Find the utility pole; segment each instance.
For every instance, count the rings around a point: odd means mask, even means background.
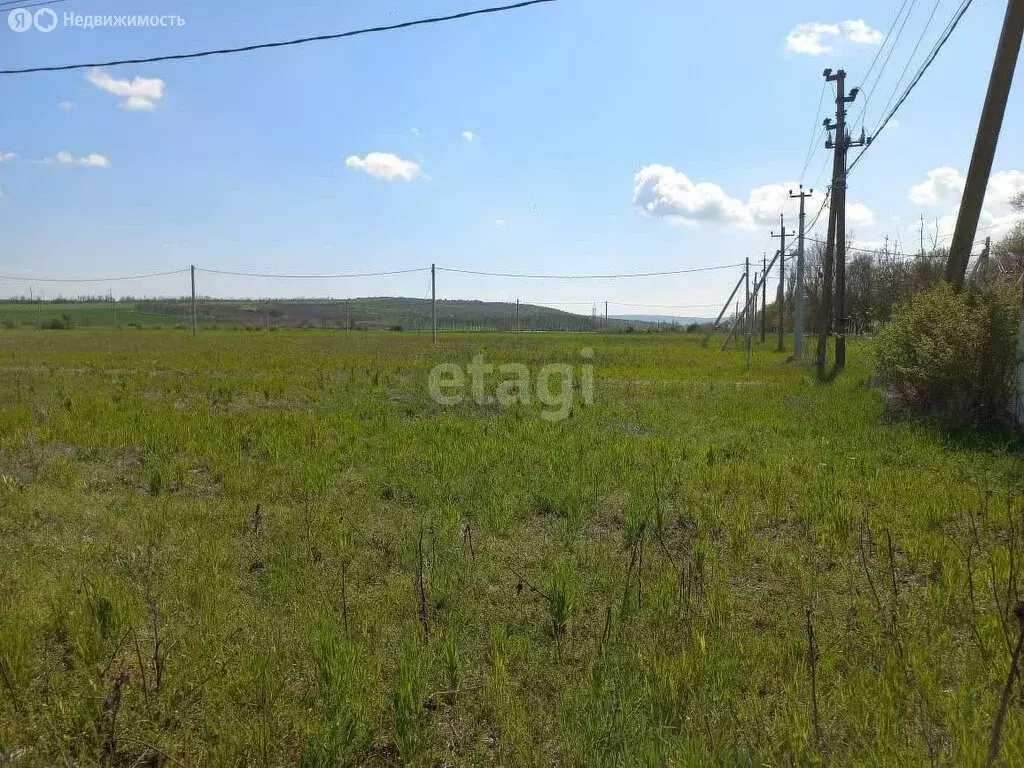
[[[750,259],[746,256],[744,277],[745,283],[745,308],[744,312],[745,316],[746,366],[748,371],[750,366],[752,339],[752,325],[753,315],[750,309],[751,296],[750,283]]]
[[[604,317],[605,323],[605,329],[607,329],[609,320],[608,303],[607,299],[606,301],[605,299],[605,319]]]
[[[432,313],[433,341],[435,346],[437,343],[437,326],[436,303],[436,266],[432,262],[431,269],[431,291]]]
[[[350,300],[346,300],[346,305],[345,303],[346,311],[346,331],[351,330],[350,309]]]
[[[1024,427],[1024,276],[1020,279],[1021,289],[1020,321],[1016,353],[1016,361],[1017,365],[1016,372],[1015,413],[1015,419],[1017,427]]]
[[[741,276],[724,304],[722,309],[714,322],[708,331],[705,336],[705,344],[709,339],[713,332],[718,329],[719,324],[726,313],[735,295],[739,288],[743,283],[745,277]],[[728,336],[726,342],[722,347],[722,351],[726,348],[729,339]],[[732,335],[732,330],[730,330],[729,338]]]
[[[196,335],[196,324],[197,320],[196,309],[195,273],[195,272],[195,265],[190,265],[191,283],[191,293],[192,335],[193,339]]]
[[[766,294],[767,268],[767,262],[766,253],[763,251],[763,265],[761,281],[761,335],[760,340],[763,344],[766,340],[766,315],[767,311]]]
[[[799,360],[803,358],[804,304],[804,282],[805,260],[804,242],[805,236],[805,199],[813,195],[813,188],[805,193],[801,184],[797,195],[790,190],[790,198],[799,198],[799,215],[798,248],[795,299],[794,340],[794,357]]]
[[[785,265],[786,231],[783,214],[780,214],[780,218],[781,230],[779,234],[771,233],[771,237],[780,237],[779,262],[779,276],[780,282],[777,295],[777,305],[779,321],[777,351],[782,351],[784,346],[784,337],[785,315],[784,303],[785,289]]]
[[[817,354],[816,359],[817,373],[819,378],[823,377],[827,352],[827,341],[831,330],[832,308],[835,235],[835,213],[834,208],[830,203],[829,219],[827,233],[825,255],[822,267],[821,298],[819,310]],[[836,170],[835,163],[839,158],[835,158],[833,170],[833,181],[835,178]]]
[[[945,269],[945,278],[957,291],[962,290],[965,276],[997,144],[1024,31],[1024,0],[1008,0],[1004,21],[991,72],[961,203]]]
[[[868,145],[871,140],[862,132],[859,140],[851,140],[846,127],[846,105],[853,102],[859,92],[858,88],[851,89],[849,96],[845,91],[845,71],[841,69],[834,73],[826,68],[824,75],[827,81],[836,83],[836,119],[834,123],[826,118],[825,125],[826,131],[835,131],[835,139],[830,136],[826,143],[826,148],[835,148],[835,155],[831,213],[835,219],[835,306],[834,310],[836,326],[836,365],[838,369],[845,366],[846,354],[846,310],[845,301],[846,287],[845,283],[846,251],[846,200],[847,152],[849,148]]]
[[[516,330],[517,334],[520,333],[520,299],[517,298],[516,303],[516,316],[515,314],[516,322]]]

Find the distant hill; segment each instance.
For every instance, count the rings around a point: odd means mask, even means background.
[[[432,320],[432,308],[430,299],[395,297],[366,297],[353,299],[231,300],[197,299],[196,311],[200,327],[247,328],[279,327],[372,330],[430,330]],[[192,303],[186,298],[122,300],[113,304],[98,300],[71,301],[64,299],[31,303],[24,301],[0,301],[0,322],[6,326],[35,325],[57,327],[111,326],[115,318],[118,326],[188,326]],[[439,330],[489,331],[511,331],[517,328],[516,303],[449,300],[437,300],[437,321]],[[523,304],[518,309],[518,327],[525,331],[591,331],[605,328],[602,318],[576,314],[548,307]],[[611,329],[643,331],[652,329],[657,323],[637,318],[610,318]]]

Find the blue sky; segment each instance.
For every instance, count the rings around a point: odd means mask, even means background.
[[[0,77],[0,274],[24,277],[104,277],[187,267],[301,274],[393,270],[430,265],[499,272],[580,273],[669,270],[739,262],[771,250],[783,191],[800,180],[811,136],[830,107],[830,90],[817,113],[824,67],[845,68],[850,86],[860,84],[897,12],[892,0],[823,4],[808,2],[683,3],[678,0],[562,0],[535,8],[429,27],[240,55],[72,72]],[[916,248],[918,215],[950,232],[1006,2],[977,0],[897,118],[850,177],[850,230],[865,244],[891,237]],[[58,14],[178,14],[186,25],[159,29],[58,29],[17,33],[0,24],[0,66],[7,68],[148,56],[331,32],[480,7],[470,0],[264,2],[73,0],[52,6]],[[615,281],[530,281],[440,273],[439,297],[615,303],[612,312],[646,311],[626,304],[702,305],[722,301],[739,271]],[[329,281],[240,278],[199,273],[199,292],[219,296],[425,295],[427,274]],[[1017,82],[1005,119],[984,221],[997,234],[1009,225],[1007,197],[1024,185],[1024,96]],[[935,5],[918,1],[866,110],[867,129],[874,127]],[[46,293],[184,294],[185,275],[128,283],[33,285]],[[960,1],[941,0],[908,73],[909,79]],[[818,136],[803,182],[823,191],[826,153]],[[27,293],[29,283],[0,280],[0,296]],[[795,226],[795,204],[784,208]]]

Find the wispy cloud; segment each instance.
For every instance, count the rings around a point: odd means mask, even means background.
[[[70,151],[62,150],[56,154],[53,158],[45,158],[40,162],[44,164],[54,164],[64,166],[80,166],[96,168],[104,168],[109,166],[109,160],[103,155],[96,153],[92,153],[79,157],[74,156]]]
[[[466,130],[461,133],[462,138],[467,142],[471,143],[475,141],[480,137],[472,131]]]
[[[399,179],[410,181],[423,175],[419,165],[412,161],[403,159],[391,153],[379,152],[370,152],[365,157],[349,156],[345,162],[347,167],[365,172],[375,178],[387,181]]]
[[[86,76],[86,80],[96,87],[102,90],[124,99],[119,106],[132,111],[142,110],[154,110],[157,101],[163,98],[165,85],[163,79],[137,76],[131,80],[114,78],[100,69],[93,69]]]
[[[0,162],[5,162],[12,159],[16,158],[18,156],[14,152],[4,151],[0,151]]]
[[[790,52],[808,55],[819,55],[834,51],[832,43],[843,40],[862,45],[879,45],[884,39],[884,34],[870,27],[862,18],[832,23],[806,22],[799,24],[790,31],[786,38],[786,47]]]
[[[68,100],[64,100],[57,103],[57,108],[62,111],[72,111],[76,109],[78,105],[75,101]]]

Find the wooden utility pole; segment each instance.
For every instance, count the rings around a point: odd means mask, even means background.
[[[855,101],[859,89],[853,88],[848,96],[845,91],[845,71],[841,69],[834,73],[826,68],[824,75],[827,81],[836,83],[836,119],[834,123],[830,120],[825,121],[826,131],[835,131],[834,141],[831,136],[826,143],[826,148],[835,148],[834,172],[831,211],[835,221],[835,303],[834,312],[836,328],[836,368],[845,367],[846,355],[846,283],[845,278],[846,256],[846,183],[847,169],[846,156],[849,148],[871,144],[863,131],[859,140],[851,140],[846,127],[846,105]]]
[[[1024,30],[1024,0],[1008,0],[1004,21],[992,68],[961,203],[945,269],[945,279],[958,291],[962,289],[990,174]]]
[[[192,324],[191,333],[192,337],[195,337],[196,333],[196,324],[197,320],[196,309],[195,271],[195,265],[190,265],[191,283],[191,306]]]
[[[803,359],[804,307],[804,287],[805,253],[804,249],[805,233],[805,199],[813,195],[813,188],[805,193],[801,184],[797,195],[790,190],[790,198],[799,198],[799,214],[798,247],[795,296],[794,341],[794,355],[796,359]]]
[[[771,236],[780,238],[779,261],[779,276],[780,282],[777,294],[777,306],[779,322],[778,331],[778,342],[777,351],[782,351],[784,346],[785,308],[784,306],[785,286],[785,260],[786,238],[787,234],[784,222],[784,216],[780,213],[780,221],[781,229],[779,234],[771,233]]]
[[[437,343],[437,326],[436,303],[436,266],[432,262],[431,269],[431,291],[432,313],[433,342],[436,346]]]
[[[516,332],[519,333],[520,331],[520,299],[517,298],[516,303],[516,313],[515,317],[516,327]]]

